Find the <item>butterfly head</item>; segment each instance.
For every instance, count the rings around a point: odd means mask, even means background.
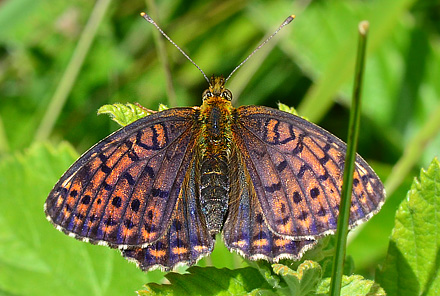
[[[225,88],[225,80],[223,76],[215,76],[213,75],[210,80],[209,87],[209,88],[204,91],[202,96],[203,100],[204,101],[208,100],[212,98],[217,98],[215,99],[221,98],[225,100],[230,101],[232,100],[232,92],[229,90]]]

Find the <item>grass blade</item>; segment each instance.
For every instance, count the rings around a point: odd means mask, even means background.
[[[96,35],[97,30],[110,4],[111,0],[101,0],[97,1],[86,25],[83,31],[70,61],[60,81],[43,118],[36,132],[35,139],[39,141],[47,139],[50,134],[57,119],[77,78],[86,56]]]
[[[362,21],[359,25],[359,38],[358,49],[355,72],[355,76],[352,103],[352,108],[350,113],[350,117],[345,164],[341,197],[340,214],[338,220],[336,236],[336,250],[333,267],[330,294],[335,296],[340,295],[343,271],[343,266],[345,254],[349,219],[353,180],[354,164],[356,156],[356,152],[360,121],[361,107],[361,101],[362,81],[364,69],[367,35],[369,24],[367,21]]]

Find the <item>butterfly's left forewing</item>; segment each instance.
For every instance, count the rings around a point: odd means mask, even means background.
[[[323,129],[303,119],[285,112],[266,107],[244,106],[237,109],[234,123],[232,129],[234,139],[243,155],[243,159],[262,209],[264,220],[271,231],[283,237],[297,240],[312,239],[335,231],[338,217],[346,148],[345,143]],[[365,221],[380,209],[384,199],[384,191],[382,183],[375,173],[361,157],[357,155],[354,174],[352,203],[350,210],[350,227]]]
[[[180,189],[189,164],[187,159],[191,159],[194,151],[187,149],[194,140],[194,133],[197,111],[192,108],[178,108],[159,112],[139,120],[117,131],[93,147],[78,159],[64,174],[48,196],[45,207],[47,217],[59,230],[80,239],[122,248],[134,245],[148,245],[162,237],[168,230]]]

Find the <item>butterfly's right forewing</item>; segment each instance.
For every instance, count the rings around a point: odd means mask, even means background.
[[[271,231],[283,237],[296,240],[312,239],[335,232],[338,217],[345,158],[346,144],[327,131],[297,116],[267,107],[251,106],[238,107],[232,131],[235,141],[238,145],[255,190],[266,223]],[[350,228],[367,220],[379,210],[384,200],[384,187],[372,168],[357,154],[353,178],[353,192],[350,213]]]

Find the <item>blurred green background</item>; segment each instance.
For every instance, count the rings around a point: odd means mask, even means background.
[[[385,255],[396,209],[417,172],[439,154],[440,140],[440,3],[436,1],[395,0],[355,1],[176,1],[91,1],[8,0],[0,2],[0,201],[4,204],[22,198],[17,186],[27,187],[30,181],[20,174],[32,160],[46,168],[43,176],[46,187],[30,190],[37,207],[35,211],[25,211],[27,219],[44,219],[42,205],[51,187],[77,155],[59,142],[68,141],[79,154],[119,127],[105,116],[96,116],[97,109],[103,104],[135,102],[154,110],[161,102],[171,107],[201,105],[201,94],[208,85],[199,71],[169,43],[158,36],[157,30],[138,15],[142,11],[148,12],[176,43],[183,48],[207,74],[227,75],[268,35],[292,12],[297,17],[232,77],[227,86],[233,92],[235,106],[251,104],[276,107],[277,101],[296,107],[299,113],[343,139],[347,129],[357,41],[357,25],[362,19],[370,22],[367,63],[365,72],[359,153],[372,165],[387,186],[388,200],[383,210],[366,225],[351,235],[348,253],[353,258],[357,272],[370,278]],[[22,219],[12,206],[0,213],[0,257],[0,267],[22,276],[20,264],[27,264],[30,257],[14,254],[16,260],[8,261],[15,248],[6,248],[19,237],[25,240],[27,229],[16,238],[13,221]],[[62,235],[47,225],[48,233],[35,229],[31,242],[47,240],[45,235],[53,235],[67,244],[85,245]],[[152,279],[121,259],[120,264],[138,277],[131,285],[139,288],[148,280]],[[211,262],[217,266],[235,266],[224,259],[226,252],[212,256]],[[11,279],[0,275],[0,291],[10,291]],[[53,256],[67,251],[55,244],[47,252]],[[53,161],[57,170],[51,170],[42,153],[48,151],[47,162]],[[63,162],[57,160],[57,154],[68,149],[71,156],[61,156]],[[90,252],[104,252],[102,247],[86,246]],[[40,173],[37,169],[30,168],[31,173]],[[46,143],[44,148],[35,143]]]

